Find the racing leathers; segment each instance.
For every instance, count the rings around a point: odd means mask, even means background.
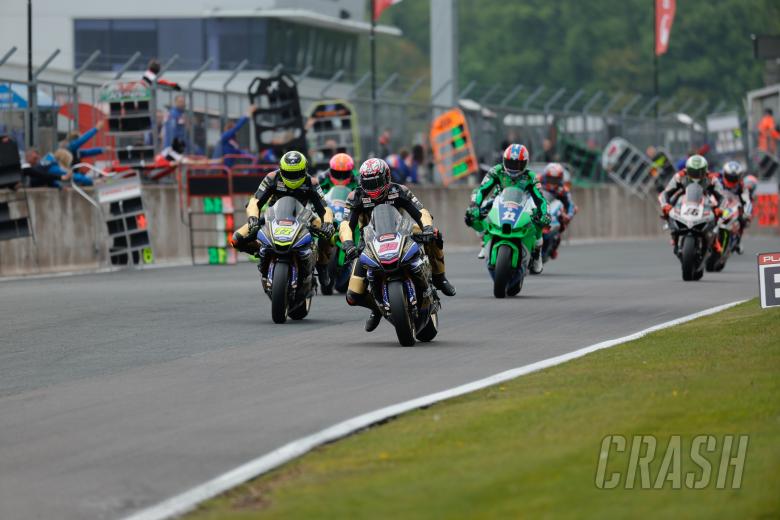
[[[740,254],[744,253],[741,244],[741,239],[745,230],[750,224],[752,217],[752,198],[749,188],[745,185],[743,177],[730,186],[723,180],[723,173],[719,172],[712,174],[712,182],[719,183],[724,193],[733,195],[738,202],[739,206],[739,217],[738,215],[739,231],[735,243],[735,250]],[[720,245],[719,238],[716,244]]]
[[[574,217],[577,211],[577,208],[573,201],[572,195],[570,190],[564,186],[563,186],[553,190],[548,190],[554,197],[562,203],[565,211],[564,218],[561,223],[561,232],[563,232],[568,224]]]
[[[330,176],[327,170],[320,172],[317,176],[318,181],[323,193],[327,194],[335,185]],[[346,186],[351,190],[355,190],[358,186],[358,182],[359,176],[357,172],[353,170],[352,178]]]
[[[354,249],[353,234],[357,227],[366,225],[369,221],[373,210],[378,204],[386,203],[406,212],[416,223],[412,230],[416,234],[429,235],[429,240],[423,245],[430,262],[435,285],[439,287],[444,280],[448,292],[451,287],[451,295],[454,295],[454,288],[446,281],[442,234],[433,227],[433,219],[429,212],[408,188],[400,184],[390,183],[386,197],[381,201],[377,201],[367,196],[360,187],[351,192],[347,200],[347,207],[339,229],[340,238],[347,256],[355,256],[356,252],[350,253],[350,249]],[[361,262],[355,261],[353,267],[347,293],[347,301],[349,305],[357,305],[366,307],[377,313],[373,299],[365,296],[367,286],[365,266]]]
[[[264,223],[260,215],[261,210],[267,203],[270,207],[279,199],[286,196],[291,196],[303,205],[309,204],[318,217],[310,225],[320,230],[322,234],[329,239],[318,240],[318,252],[317,267],[319,271],[326,267],[329,259],[332,248],[330,237],[334,234],[333,223],[333,213],[327,206],[321,189],[316,180],[307,176],[301,186],[294,189],[289,188],[282,179],[279,170],[268,173],[259,186],[256,192],[246,205],[247,223],[240,228],[234,233],[232,245],[239,251],[254,254],[258,253],[259,245],[256,239],[257,232]]]
[[[687,175],[685,169],[677,172],[668,183],[666,187],[659,195],[659,199],[664,217],[667,217],[669,212],[677,200],[679,196],[683,194],[689,183],[692,182]],[[719,214],[726,196],[720,183],[711,173],[704,176],[701,182],[705,195],[710,196],[715,198],[717,202],[716,214]]]
[[[480,233],[484,231],[484,216],[481,216],[480,209],[487,196],[495,192],[498,193],[509,186],[521,189],[529,193],[536,206],[533,222],[536,228],[536,241],[532,256],[534,261],[531,270],[532,274],[541,272],[541,250],[543,243],[543,228],[551,222],[548,214],[547,201],[541,192],[541,186],[537,174],[531,170],[527,170],[516,180],[511,178],[506,172],[502,164],[496,164],[484,177],[481,184],[472,195],[472,200],[466,215],[466,223]]]

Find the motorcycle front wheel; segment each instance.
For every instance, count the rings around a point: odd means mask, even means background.
[[[288,307],[289,264],[283,263],[276,263],[274,267],[272,282],[272,292],[271,296],[272,310],[272,318],[275,323],[283,323],[287,320]]]
[[[512,259],[512,250],[508,245],[500,245],[496,257],[496,263],[494,273],[494,286],[493,290],[495,298],[504,298],[506,295],[507,286],[510,281],[512,272],[512,267],[511,263]]]
[[[697,280],[696,276],[698,268],[698,254],[695,236],[684,236],[681,251],[682,277],[683,281],[692,281]]]
[[[413,326],[408,310],[408,303],[403,281],[392,281],[388,283],[387,291],[392,320],[399,343],[403,346],[413,346],[415,343],[415,338]]]

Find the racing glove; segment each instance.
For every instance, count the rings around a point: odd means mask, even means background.
[[[320,231],[321,235],[328,239],[332,237],[335,232],[335,228],[333,223],[328,222],[324,222],[321,226]]]
[[[347,240],[342,243],[342,248],[345,253],[346,262],[350,262],[355,259],[359,257],[359,252],[357,248],[352,240]]]
[[[672,205],[670,204],[664,204],[662,208],[662,213],[664,217],[667,217],[671,211],[672,209]]]
[[[254,216],[250,216],[247,220],[247,224],[250,230],[255,232],[259,230],[260,227],[259,218]]]
[[[479,215],[479,209],[476,205],[472,204],[467,208],[465,215],[464,221],[467,226],[471,227],[474,223],[476,219]]]
[[[542,213],[538,211],[533,215],[533,220],[537,225],[541,227],[548,226],[551,222],[551,217],[546,213]]]
[[[435,232],[432,226],[428,225],[423,227],[421,232],[418,236],[418,240],[423,243],[427,243],[431,242],[434,238]]]
[[[719,218],[723,215],[723,210],[719,207],[717,207],[713,209],[713,212],[716,217]]]

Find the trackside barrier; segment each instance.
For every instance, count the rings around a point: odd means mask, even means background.
[[[191,259],[194,265],[208,264],[213,265],[234,264],[239,260],[236,251],[228,244],[236,228],[235,221],[236,210],[234,197],[254,194],[265,175],[278,167],[273,164],[238,164],[230,168],[223,165],[191,165],[181,168],[179,178],[180,200],[186,200],[187,221],[190,233]]]

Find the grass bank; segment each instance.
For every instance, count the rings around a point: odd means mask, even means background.
[[[420,410],[322,448],[206,503],[187,518],[199,520],[273,518],[581,518],[585,517],[778,518],[780,512],[780,309],[761,310],[755,300],[740,306],[496,386]],[[648,466],[651,485],[662,474],[663,489],[642,489],[639,470],[632,490],[626,487],[631,445],[635,435],[652,435],[657,441],[656,454]],[[725,490],[716,488],[724,438],[728,434],[749,435],[741,486],[732,490],[734,471],[731,467]],[[691,461],[691,446],[696,435],[713,435],[715,448],[702,454],[713,466],[705,489],[688,489],[685,484],[685,474],[692,471],[695,481],[704,482],[702,466]],[[624,436],[627,444],[622,454],[615,443],[607,456],[606,477],[618,473],[620,483],[613,489],[599,489],[596,484],[602,442],[607,435]],[[667,471],[660,471],[670,438],[680,435],[681,489],[674,489],[674,456]]]

